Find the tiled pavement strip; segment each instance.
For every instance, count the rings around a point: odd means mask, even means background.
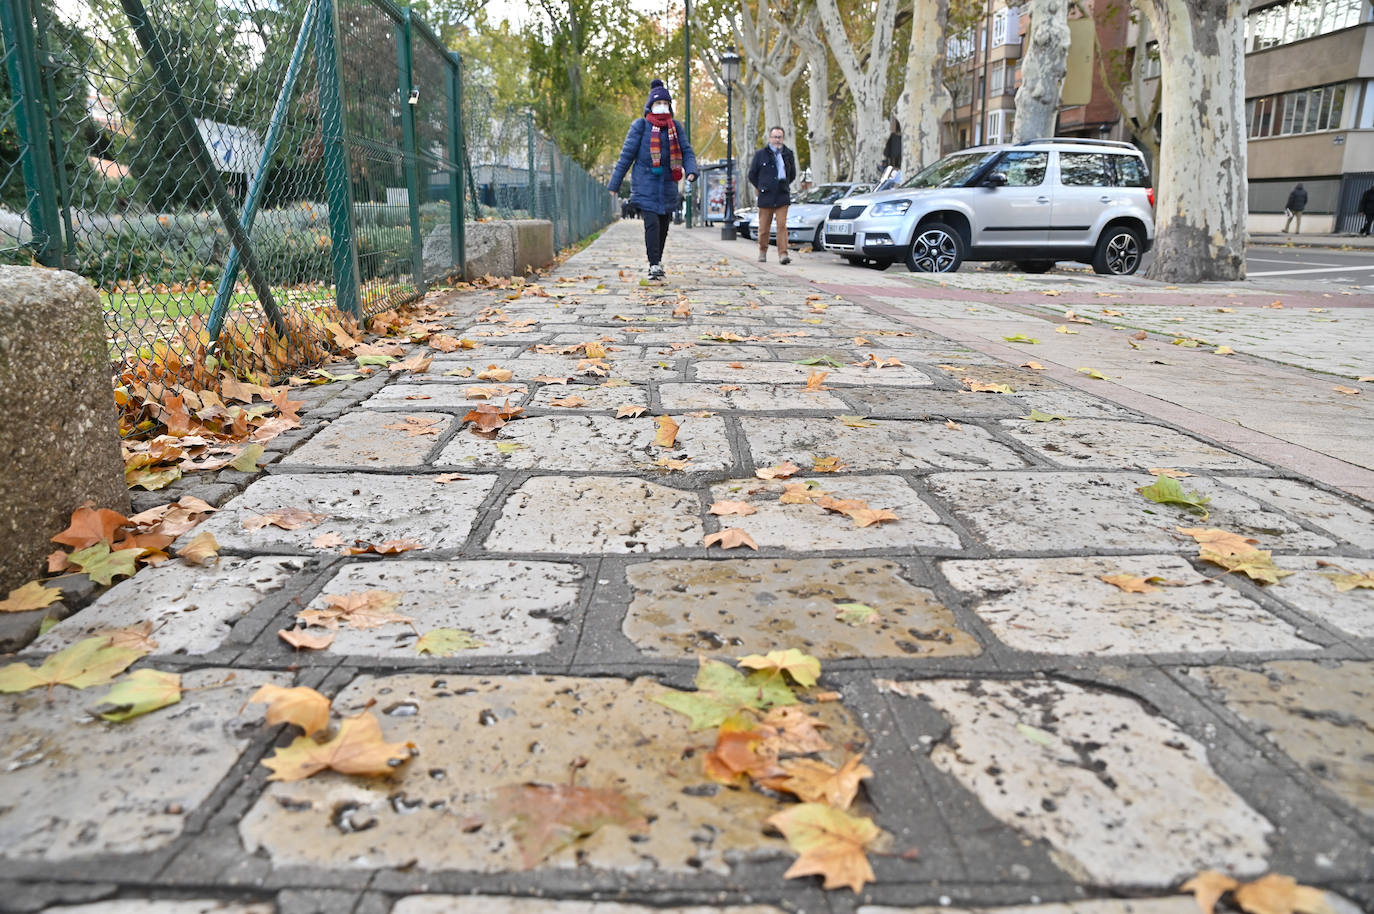
[[[1330,890],[1337,911],[1374,910],[1374,590],[1337,591],[1318,561],[1374,571],[1374,506],[1341,490],[1368,491],[1369,448],[1348,463],[1340,428],[1368,428],[1370,398],[1327,393],[1334,379],[1248,357],[1206,357],[1287,396],[1310,395],[1313,431],[1295,443],[1251,426],[1240,448],[1233,423],[1168,400],[1168,391],[1209,384],[1213,363],[1154,338],[1138,353],[1097,325],[1071,337],[1034,312],[1038,290],[1061,288],[1069,306],[1121,308],[1138,283],[1045,276],[1019,296],[1021,278],[962,273],[945,284],[799,260],[794,270],[745,262],[753,244],[724,245],[703,231],[670,235],[667,284],[642,287],[638,223],[616,226],[543,283],[562,297],[453,296],[451,325],[482,348],[435,358],[428,374],[358,382],[312,410],[319,431],[286,439],[275,464],[207,523],[226,554],[215,569],[149,568],[49,632],[30,650],[48,652],[95,630],[153,618],[160,650],[143,665],[186,672],[182,703],[118,726],[89,722],[90,695],[65,689],[12,696],[0,712],[0,908],[122,914],[326,912],[629,914],[644,905],[706,911],[994,911],[1019,914],[1183,914],[1197,909],[1176,887],[1197,869],[1283,873]],[[790,646],[815,654],[840,702],[815,705],[834,745],[862,752],[873,771],[857,806],[886,832],[864,892],[821,892],[818,879],[783,880],[793,854],[762,823],[783,801],[710,783],[699,760],[711,736],[649,699],[666,685],[689,689],[700,652],[722,660]],[[420,754],[381,782],[325,773],[301,782],[267,784],[260,761],[289,738],[244,699],[267,681],[317,686],[347,715],[375,703],[387,740],[414,742]],[[624,789],[653,817],[646,837],[607,827],[527,872],[504,823],[470,827],[502,784],[563,781],[581,756],[580,784]],[[325,594],[377,588],[405,592],[399,609],[421,628],[465,627],[486,645],[449,659],[417,658],[410,625],[342,632],[330,650],[297,655],[275,634]],[[1253,536],[1295,575],[1266,588],[1197,561],[1193,541],[1175,531],[1199,519],[1136,494],[1156,466],[1191,471],[1183,486],[1211,496],[1209,525]],[[468,380],[451,372],[496,364],[513,370],[527,412],[488,442],[459,427]],[[781,485],[753,472],[787,458],[830,493],[894,511],[899,520],[863,528],[811,504],[780,504]],[[574,372],[578,358],[529,352],[534,343],[574,343],[609,337],[610,378],[549,387],[534,377]],[[346,558],[311,543],[324,532],[350,540],[413,537],[426,549],[394,556]],[[244,517],[291,505],[330,515],[313,528],[244,530]],[[1182,583],[1148,594],[1123,593],[1097,577],[1120,571]],[[760,550],[704,548],[703,536],[726,526],[749,531]],[[846,362],[809,394],[800,360],[824,354]],[[525,332],[473,318],[487,304],[538,323]],[[406,414],[439,419],[437,437],[384,428]],[[876,623],[847,626],[833,608],[848,601],[877,608]],[[672,414],[681,426],[674,448],[654,446],[654,416]],[[1182,365],[1171,387],[1143,370],[1155,351]],[[1088,353],[1121,381],[1093,382],[1068,367]],[[716,499],[747,500],[757,513],[720,519],[706,511]],[[961,377],[1012,385],[1013,395],[966,392]],[[815,457],[840,457],[839,474],[811,473]],[[648,405],[644,417],[613,419],[619,404]],[[1017,347],[996,338],[1021,332],[1044,343]],[[855,367],[870,352],[901,366]],[[660,457],[691,460],[681,472],[655,466]],[[589,401],[579,409],[549,403],[570,393]],[[1025,422],[1031,408],[1070,420]],[[875,423],[854,429],[835,418],[848,413]],[[684,298],[692,317],[670,316]]]

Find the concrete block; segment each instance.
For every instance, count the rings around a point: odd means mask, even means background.
[[[553,226],[549,220],[514,220],[510,222],[513,231],[515,243],[514,266],[516,275],[523,275],[530,269],[541,269],[553,262],[555,253]]]
[[[0,595],[42,573],[44,556],[54,548],[47,538],[68,526],[72,510],[89,500],[101,507],[129,513],[130,503],[120,455],[107,346],[97,293],[86,280],[72,273],[41,268],[0,266],[0,388],[5,392],[0,414],[0,460],[10,476],[0,495]]]
[[[507,277],[515,274],[515,231],[509,222],[494,222],[467,223],[465,229],[466,267],[463,278],[470,280],[487,275]]]

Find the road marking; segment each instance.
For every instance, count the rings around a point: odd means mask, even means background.
[[[1291,259],[1274,259],[1255,257],[1250,257],[1246,259],[1251,262],[1273,263],[1284,264],[1293,264],[1295,261]],[[1339,266],[1339,264],[1321,263],[1312,262],[1304,265],[1309,266],[1318,267],[1325,266]]]
[[[1341,267],[1333,267],[1313,269],[1302,269],[1277,271],[1247,272],[1247,277],[1292,275],[1297,274],[1344,272],[1374,272],[1374,265],[1366,264],[1361,266]]]

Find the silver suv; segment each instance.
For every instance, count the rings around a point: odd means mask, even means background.
[[[944,157],[891,190],[843,199],[832,208],[824,228],[824,249],[881,269],[902,260],[912,272],[955,272],[964,261],[1012,260],[1027,272],[1046,272],[1060,259],[1090,263],[1099,274],[1133,274],[1153,242],[1154,194],[1146,164],[1139,150],[1127,143],[1069,138],[1052,138],[967,149]]]

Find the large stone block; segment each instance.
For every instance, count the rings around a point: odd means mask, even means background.
[[[130,504],[119,450],[109,360],[98,297],[88,282],[73,273],[32,267],[0,266],[0,388],[5,392],[0,412],[0,461],[7,469],[8,480],[0,497],[0,595],[40,574],[44,556],[53,548],[47,538],[67,526],[72,510],[87,501],[128,514]]]
[[[465,229],[465,245],[466,265],[463,278],[470,280],[486,275],[507,277],[515,274],[515,234],[510,222],[493,222],[467,223]]]
[[[553,226],[549,220],[513,220],[510,224],[514,234],[515,245],[514,266],[516,275],[523,275],[530,269],[541,269],[552,263],[555,253]]]

